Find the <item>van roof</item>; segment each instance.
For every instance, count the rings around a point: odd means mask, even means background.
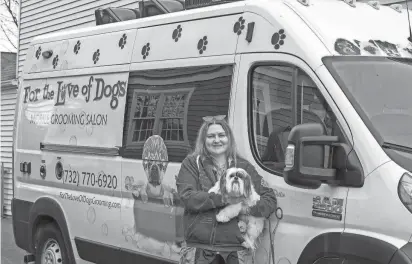
[[[340,0],[310,0],[310,4],[306,6],[294,0],[285,1],[309,26],[318,36],[325,45],[331,49],[337,54],[344,55],[352,55],[344,53],[338,46],[344,46],[353,44],[360,49],[361,55],[379,55],[377,50],[377,54],[373,54],[372,49],[377,47],[389,49],[394,48],[392,45],[396,46],[400,54],[408,57],[412,55],[412,44],[408,39],[410,33],[407,9],[402,9],[396,10],[397,5],[392,6],[381,6],[378,1],[371,1],[367,3],[356,3],[352,6],[345,2]],[[409,11],[412,20],[412,11]],[[381,54],[386,56],[387,54]]]
[[[34,38],[31,44],[48,42],[70,38],[81,37],[134,28],[148,27],[161,24],[166,24],[208,17],[214,17],[234,13],[239,13],[247,11],[259,11],[267,19],[274,18],[289,25],[289,28],[293,28],[293,23],[305,23],[316,35],[333,55],[372,55],[412,57],[412,43],[408,41],[409,33],[408,17],[406,9],[397,10],[388,6],[380,6],[374,2],[366,3],[359,3],[354,1],[354,7],[346,2],[350,0],[246,0],[187,10],[161,15],[97,26],[40,36]],[[281,15],[280,10],[284,10],[285,7],[289,8],[303,20]],[[302,4],[302,1],[309,4]],[[300,32],[295,32],[297,36]]]

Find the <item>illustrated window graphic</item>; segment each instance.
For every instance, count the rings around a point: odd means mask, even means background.
[[[177,90],[166,90],[149,92],[146,90],[135,90],[134,93],[131,111],[132,115],[132,119],[130,123],[128,143],[143,143],[151,136],[155,134],[160,135],[165,141],[186,142],[188,141],[186,132],[187,120],[187,114],[189,99],[194,89],[179,89]]]
[[[161,95],[138,95],[133,98],[135,99],[133,103],[134,107],[134,114],[132,122],[133,129],[133,133],[132,142],[144,141],[152,135],[153,135],[153,129],[156,117],[156,111],[160,96]]]
[[[160,127],[160,131],[162,131],[161,136],[164,140],[184,141],[184,132],[183,134],[185,111],[185,104],[188,94],[178,94],[176,95],[166,95],[165,100],[162,111],[162,114],[159,125]]]

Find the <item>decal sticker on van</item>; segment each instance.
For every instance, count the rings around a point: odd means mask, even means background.
[[[181,38],[182,33],[182,29],[181,25],[178,25],[176,29],[174,29],[172,35],[172,39],[176,42],[178,42],[179,38]]]
[[[99,60],[100,55],[100,51],[98,48],[94,53],[92,58],[95,65]]]
[[[140,199],[144,202],[148,202],[149,198],[159,200],[163,200],[165,206],[169,206],[173,205],[173,199],[175,191],[172,187],[164,184],[163,181],[166,171],[168,163],[168,155],[166,146],[162,138],[156,134],[147,139],[144,145],[142,157],[144,170],[146,178],[144,182],[133,184],[134,180],[133,177],[126,176],[125,185],[126,190],[133,190],[133,195],[135,199]]]
[[[59,61],[59,57],[60,56],[56,55],[53,60],[52,62],[54,70],[57,66]]]
[[[81,44],[80,40],[78,40],[74,47],[73,52],[77,55],[79,51],[80,50]]]
[[[124,226],[122,232],[126,241],[131,243],[137,248],[148,253],[178,260],[181,245],[183,225],[183,207],[179,204],[174,203],[178,201],[176,188],[169,185],[166,181],[165,176],[172,176],[167,171],[169,160],[167,148],[162,137],[158,135],[153,135],[146,140],[143,147],[142,159],[142,163],[144,174],[144,180],[135,181],[133,176],[125,176],[125,190],[132,192],[133,198],[133,226],[129,225]],[[154,219],[156,219],[157,225],[153,224]]]
[[[76,194],[67,192],[60,192],[60,198],[65,200],[69,200],[74,202],[88,204],[89,206],[92,205],[96,205],[108,208],[109,209],[119,209],[121,208],[121,204],[117,202],[104,200],[96,199],[96,197],[91,197],[87,195]],[[93,218],[93,216],[89,216],[89,211],[88,213],[88,217],[90,222],[90,218]],[[94,213],[95,215],[94,208],[92,214]],[[94,218],[95,220],[95,216],[94,214]]]
[[[110,106],[114,111],[118,105],[118,97],[124,97],[126,93],[126,81],[118,81],[115,83],[110,84],[102,78],[95,78],[91,75],[88,83],[83,83],[76,84],[71,82],[61,81],[57,81],[57,91],[49,91],[50,85],[46,84],[43,88],[37,88],[33,89],[29,86],[24,87],[24,104],[29,103],[36,102],[42,99],[45,100],[55,100],[55,106],[65,105],[67,99],[75,99],[82,95],[87,103],[91,101],[99,101],[104,98],[110,98]],[[92,86],[96,86],[96,90],[95,94],[91,94]]]
[[[389,41],[374,40],[374,43],[384,52],[389,56],[401,57],[399,56],[401,56],[395,44],[388,42]]]
[[[280,29],[280,30],[272,35],[271,42],[274,47],[276,50],[281,49],[279,48],[285,44],[286,34],[284,29]]]
[[[363,55],[361,54],[370,55],[383,55],[393,57],[411,57],[412,53],[412,48],[406,47],[401,47],[401,45],[394,44],[387,41],[377,40],[372,40],[364,41],[354,40],[354,43],[346,39],[338,38],[335,42],[335,50],[341,55]]]
[[[233,32],[238,35],[241,35],[242,32],[245,28],[245,19],[242,17],[240,17],[235,23],[233,28]]]
[[[142,49],[141,53],[143,57],[143,59],[146,59],[149,55],[150,47],[150,43],[148,43],[142,47]]]
[[[313,197],[313,205],[312,216],[316,217],[323,218],[340,221],[342,220],[343,208],[344,203],[344,199],[336,198],[331,198],[326,196],[322,197],[320,196],[317,196]]]
[[[39,46],[35,54],[35,56],[37,59],[38,60],[40,58],[41,52],[42,51],[41,46]]]
[[[118,44],[121,49],[123,49],[125,46],[127,42],[127,35],[125,34],[123,34],[119,41],[119,44]]]
[[[339,54],[344,55],[360,55],[361,53],[360,49],[354,44],[351,42],[345,39],[338,38],[335,43],[335,49]]]
[[[199,40],[197,46],[197,48],[199,52],[199,54],[203,54],[203,52],[205,52],[207,48],[208,42],[207,36],[205,36]]]

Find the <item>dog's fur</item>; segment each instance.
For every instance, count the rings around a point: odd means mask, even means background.
[[[231,219],[238,216],[240,220],[239,225],[240,229],[245,231],[243,246],[250,249],[255,250],[256,248],[256,240],[263,231],[264,223],[264,217],[257,217],[249,215],[242,215],[241,212],[243,207],[247,207],[249,208],[255,205],[260,199],[260,195],[255,190],[250,175],[244,170],[240,168],[229,168],[226,173],[209,191],[209,193],[221,193],[230,204],[221,210],[219,212],[216,217],[217,221],[222,222],[227,222]],[[232,198],[244,198],[241,203],[230,203]]]

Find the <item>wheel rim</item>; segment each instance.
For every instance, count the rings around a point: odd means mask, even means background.
[[[43,249],[41,259],[41,264],[61,264],[62,260],[61,249],[58,243],[55,239],[48,239]]]

